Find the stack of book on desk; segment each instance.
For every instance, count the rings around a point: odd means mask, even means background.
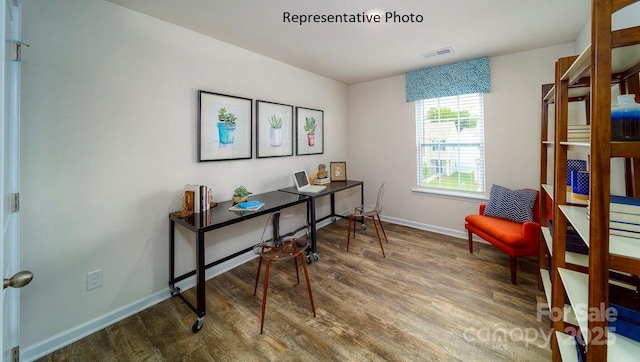
[[[325,185],[331,183],[330,178],[326,177],[327,178],[316,178],[314,182],[314,184],[319,185]]]
[[[610,210],[610,235],[614,235],[636,239],[640,242],[640,199],[632,197],[611,195]],[[587,206],[587,218],[589,218],[589,206]]]
[[[203,212],[209,210],[212,206],[211,200],[212,198],[212,191],[210,187],[203,185],[189,184],[185,186],[184,196],[184,200],[186,207],[186,211],[193,213],[198,213]]]

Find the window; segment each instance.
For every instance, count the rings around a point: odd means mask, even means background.
[[[482,93],[434,98],[415,101],[416,107],[417,167],[417,182],[418,186],[429,191],[454,195],[485,196],[485,178],[483,97]]]

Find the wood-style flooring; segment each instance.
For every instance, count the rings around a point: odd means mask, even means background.
[[[44,357],[40,361],[404,361],[548,361],[552,357],[547,341],[550,325],[546,316],[538,321],[536,304],[543,294],[537,290],[537,258],[519,258],[516,286],[510,284],[509,257],[491,245],[475,243],[474,254],[470,254],[465,240],[388,223],[384,223],[389,242],[384,244],[386,257],[382,257],[372,224],[363,232],[359,228],[346,253],[346,220],[340,220],[317,231],[320,261],[308,265],[317,315],[313,319],[304,280],[296,286],[294,263],[275,264],[271,271],[264,335],[260,335],[261,283],[257,295],[253,296],[257,259],[207,281],[207,315],[202,329],[197,335],[190,331],[196,315],[177,298],[171,298]],[[193,290],[184,292],[193,296]]]

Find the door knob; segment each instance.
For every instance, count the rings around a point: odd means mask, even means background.
[[[9,286],[15,288],[20,288],[30,283],[33,278],[33,273],[30,271],[20,271],[12,276],[11,278],[4,278],[3,289],[9,287]]]

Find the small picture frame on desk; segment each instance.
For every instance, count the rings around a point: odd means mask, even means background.
[[[347,179],[346,162],[330,162],[330,179],[332,182],[335,181],[346,181]]]

